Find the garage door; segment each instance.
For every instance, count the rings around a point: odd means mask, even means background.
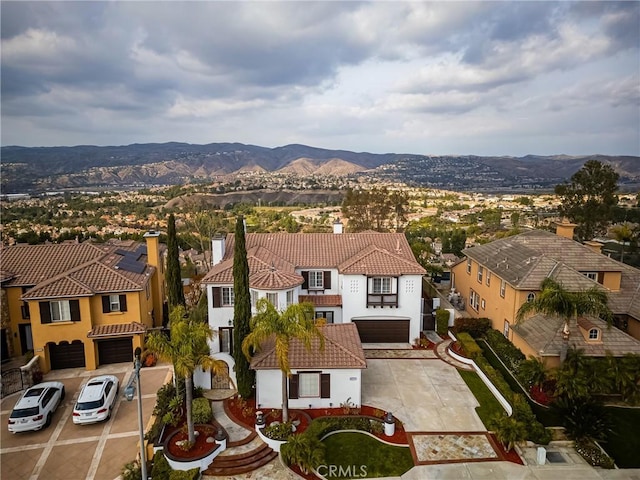
[[[355,320],[352,322],[356,324],[360,337],[362,343],[409,343],[409,320],[395,319],[393,320]]]
[[[49,351],[52,370],[59,369],[85,367],[85,362],[84,345],[80,340],[75,340],[71,343],[63,342],[59,344],[49,344]]]
[[[124,338],[106,340],[100,340],[97,344],[99,364],[101,365],[117,363],[133,362],[133,356],[132,337],[126,337]]]

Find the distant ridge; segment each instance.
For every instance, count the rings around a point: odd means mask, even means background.
[[[331,150],[296,144],[272,148],[236,143],[215,143],[200,145],[176,142],[117,146],[30,147],[10,146],[1,147],[2,171],[1,186],[3,194],[45,191],[52,189],[118,187],[149,185],[170,185],[212,181],[224,176],[247,172],[274,172],[302,176],[345,176],[365,173],[373,178],[405,182],[409,184],[462,190],[471,189],[548,188],[569,178],[589,159],[597,159],[614,167],[621,177],[620,184],[631,187],[640,185],[640,157],[595,155],[585,156],[571,156],[565,155],[512,157],[506,156],[486,157],[470,155],[446,155],[442,156],[396,153],[377,154],[342,150]]]

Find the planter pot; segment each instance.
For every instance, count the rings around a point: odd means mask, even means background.
[[[168,462],[173,469],[186,471],[195,468],[199,468],[201,472],[208,468],[216,456],[224,450],[226,446],[216,443],[215,438],[217,430],[216,426],[205,424],[199,424],[194,427],[198,434],[196,437],[196,443],[190,450],[185,451],[180,448],[178,442],[187,440],[187,434],[179,430],[172,433],[168,436],[163,445],[163,453]]]

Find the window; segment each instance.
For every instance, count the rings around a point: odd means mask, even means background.
[[[484,311],[486,308],[486,303],[484,299],[482,299],[481,302],[481,307]]]
[[[598,276],[597,272],[587,272],[583,274],[588,278],[594,281],[597,281]]]
[[[119,295],[109,295],[110,309],[111,312],[119,312],[120,310],[120,306]]]
[[[234,288],[232,287],[222,287],[221,291],[222,295],[222,305],[225,306],[233,306],[235,301]]]
[[[391,293],[391,277],[376,277],[372,279],[372,293],[377,294],[384,294]]]
[[[272,292],[268,292],[266,295],[267,300],[275,307],[277,308],[278,306],[278,293]]]
[[[70,305],[69,301],[56,301],[50,302],[50,306],[51,318],[52,322],[71,321],[71,314]]]
[[[105,313],[127,312],[127,306],[126,295],[111,294],[109,295],[104,295],[102,298],[102,312]]]
[[[479,266],[478,269],[477,279],[479,283],[482,283],[483,279],[483,274],[484,268],[481,266]]]
[[[309,289],[324,289],[324,276],[323,271],[309,271]]]
[[[527,303],[533,302],[535,299],[535,293],[531,292],[527,294]]]
[[[259,296],[258,291],[254,290],[250,290],[251,304],[254,309],[256,307]]]
[[[315,318],[318,319],[324,318],[325,319],[327,324],[333,324],[334,322],[334,312],[330,311],[316,311],[315,314]]]
[[[503,280],[501,280],[500,291],[500,296],[504,298],[505,297],[506,287],[506,282]]]
[[[299,386],[298,384],[299,392],[299,397],[320,397],[320,373],[300,373],[299,376]]]
[[[503,334],[508,340],[509,336],[510,325],[509,323],[506,319],[504,322],[503,330]]]
[[[489,286],[490,286],[491,272],[488,270],[486,274],[486,285]]]
[[[595,328],[593,328],[589,330],[589,340],[598,340],[599,338],[599,330]]]
[[[473,290],[471,290],[470,293],[470,304],[473,309],[477,311],[478,311],[480,298],[479,294]]]
[[[292,290],[290,290],[286,292],[286,305],[287,307],[293,304],[294,302],[294,291]]]
[[[466,270],[469,275],[471,272],[471,259],[467,259],[467,263]]]

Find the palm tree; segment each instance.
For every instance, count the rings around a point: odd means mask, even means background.
[[[546,367],[544,362],[530,355],[530,358],[520,363],[518,370],[518,378],[525,383],[528,388],[542,386],[546,379],[547,372]]]
[[[510,451],[516,443],[523,441],[527,438],[527,432],[525,424],[512,416],[500,415],[495,415],[492,419],[492,428],[494,429],[496,437],[503,445],[506,451]]]
[[[191,411],[193,396],[193,381],[192,376],[197,367],[201,367],[206,370],[211,370],[214,374],[223,376],[227,374],[226,365],[223,361],[214,359],[209,356],[210,350],[207,342],[213,338],[213,333],[208,324],[194,319],[187,315],[184,307],[180,305],[173,308],[170,315],[170,338],[159,332],[152,332],[146,342],[147,349],[156,354],[163,360],[172,362],[176,376],[184,378],[186,394],[185,404],[188,435],[188,441],[191,443],[195,442],[195,433]]]
[[[303,473],[308,474],[314,468],[321,464],[325,461],[325,453],[326,445],[315,435],[310,435],[303,433],[290,436],[286,444],[282,445],[281,452],[283,459],[288,466],[294,464],[301,468]]]
[[[595,315],[605,319],[610,324],[613,317],[611,310],[607,306],[607,293],[596,286],[584,291],[568,291],[561,283],[547,277],[541,283],[540,292],[534,299],[521,305],[516,315],[516,323],[521,321],[531,313],[541,313],[547,315],[561,317],[564,321],[565,345],[560,357],[563,362],[567,350],[571,321],[577,322],[578,317],[588,314]]]
[[[313,319],[314,307],[309,303],[295,304],[289,305],[281,314],[265,297],[257,301],[256,309],[257,313],[251,318],[251,332],[247,335],[242,343],[242,351],[249,361],[253,352],[259,351],[265,342],[271,340],[275,341],[275,352],[279,367],[282,373],[282,389],[283,423],[289,422],[288,410],[288,379],[291,375],[289,363],[289,351],[291,342],[295,339],[302,342],[307,350],[311,350],[313,338],[318,338],[320,350],[324,349],[324,337],[322,331]]]

